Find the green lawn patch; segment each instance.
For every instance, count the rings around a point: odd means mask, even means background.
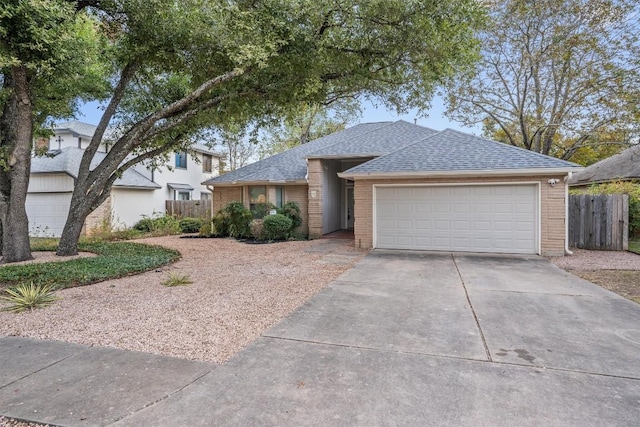
[[[630,239],[629,242],[628,246],[628,250],[635,253],[640,254],[640,239]]]
[[[57,289],[89,284],[144,272],[177,261],[180,257],[180,252],[158,246],[127,242],[94,242],[80,244],[78,250],[95,253],[97,257],[85,258],[79,258],[66,261],[27,264],[23,265],[8,265],[0,267],[0,288],[9,287],[31,282],[38,284],[50,285]],[[58,242],[54,239],[39,239],[32,242],[32,251],[49,251],[54,250]]]

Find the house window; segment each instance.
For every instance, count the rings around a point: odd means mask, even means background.
[[[212,171],[212,156],[208,154],[203,154],[202,164],[203,172],[204,173],[211,173]]]
[[[175,155],[175,167],[177,168],[186,169],[187,167],[187,155],[185,151],[180,151],[182,152],[176,152]]]
[[[206,201],[210,201],[211,199],[211,193],[209,192],[201,192],[200,195],[200,200]]]
[[[249,186],[249,205],[251,212],[255,211],[255,205],[258,204],[267,202],[266,190],[266,186]]]
[[[284,203],[284,187],[282,186],[276,186],[275,189],[275,203],[274,203],[277,208],[282,208]]]
[[[176,191],[175,194],[175,199],[178,200],[189,200],[191,199],[191,195],[189,191]]]

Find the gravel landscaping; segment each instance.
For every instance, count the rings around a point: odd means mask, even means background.
[[[571,273],[640,304],[640,255],[631,252],[611,251],[595,251],[576,249],[572,249],[573,255],[569,256],[550,258],[553,263]]]
[[[142,243],[157,244],[180,251],[183,257],[176,263],[151,272],[95,284],[58,291],[59,301],[47,308],[17,314],[0,312],[0,335],[12,335],[126,349],[210,362],[222,363],[255,339],[265,330],[286,316],[359,260],[367,252],[353,248],[353,241],[334,240],[297,241],[257,245],[246,244],[230,239],[186,239],[175,236],[138,240]],[[161,284],[170,273],[188,275],[194,283],[184,286],[166,287]]]

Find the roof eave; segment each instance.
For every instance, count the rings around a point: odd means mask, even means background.
[[[343,154],[321,155],[310,155],[305,157],[305,159],[343,159],[364,158],[379,157],[385,154],[381,153],[372,153],[350,154]]]
[[[159,189],[163,188],[162,187],[158,185],[159,186],[144,186],[124,185],[114,184],[112,187],[120,189],[144,190],[150,190],[148,191]]]
[[[242,180],[228,181],[223,182],[219,181],[205,181],[201,183],[202,185],[216,187],[232,187],[248,185],[291,185],[302,184],[306,185],[308,183],[306,179],[299,179],[295,180],[260,180],[246,181]]]
[[[540,168],[518,169],[502,169],[480,170],[453,170],[443,171],[387,172],[372,172],[350,173],[346,172],[338,173],[339,178],[355,179],[362,178],[360,179],[372,178],[370,179],[389,178],[448,177],[471,176],[483,177],[484,176],[520,176],[543,175],[565,174],[583,169],[582,167],[568,167],[564,168]]]

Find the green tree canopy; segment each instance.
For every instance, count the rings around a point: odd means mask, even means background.
[[[110,99],[80,166],[69,214],[58,251],[60,255],[74,254],[84,218],[108,197],[111,185],[126,168],[175,149],[201,128],[219,128],[242,117],[248,120],[276,117],[301,102],[321,104],[356,95],[377,100],[400,111],[409,108],[426,109],[436,86],[475,61],[477,52],[474,35],[484,16],[483,8],[475,0],[376,0],[358,1],[264,0],[260,1],[228,0],[98,0],[71,2],[77,9],[88,8],[89,15],[98,22],[110,45],[104,56],[114,67]],[[89,168],[109,124],[119,126],[109,153],[93,170]]]
[[[106,78],[111,64],[102,60],[104,44],[94,19],[76,10],[73,2],[61,1],[24,0],[18,1],[2,0],[0,4],[0,220],[1,251],[4,262],[20,261],[31,258],[28,236],[28,221],[25,209],[26,194],[29,181],[30,162],[34,130],[42,129],[45,124],[55,118],[69,117],[76,111],[78,100],[106,96],[108,86]]]

